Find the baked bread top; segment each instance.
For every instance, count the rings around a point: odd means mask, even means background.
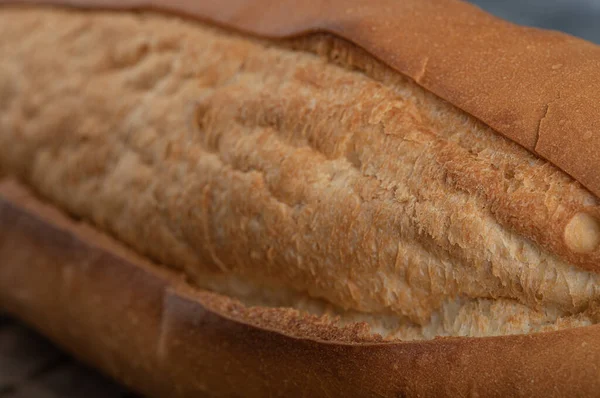
[[[161,13],[98,12],[46,7],[6,7],[0,15],[0,56],[5,60],[0,69],[0,169],[21,179],[62,208],[93,223],[154,260],[182,270],[196,285],[242,298],[252,304],[315,308],[343,315],[349,322],[370,317],[371,326],[390,338],[425,338],[441,335],[485,335],[535,331],[597,323],[594,303],[599,296],[597,198],[562,172],[347,42],[325,34],[282,41],[264,40]]]
[[[350,394],[386,396],[462,394],[531,395],[590,395],[597,391],[598,326],[571,328],[598,322],[597,225],[598,199],[568,176],[412,82],[347,41],[324,34],[273,43],[154,13],[91,13],[12,7],[0,16],[0,81],[0,176],[17,176],[58,206],[44,205],[19,184],[3,179],[0,190],[0,250],[6,261],[0,266],[1,304],[125,382],[151,394],[194,396],[206,389],[236,395],[242,379],[246,394],[261,396],[275,388],[311,396]],[[308,280],[313,294],[330,301],[340,317],[316,317],[291,309],[323,304],[289,292]],[[237,283],[236,274],[251,282],[276,275],[286,308],[276,308],[279,292]],[[419,342],[384,342],[374,331],[392,340],[454,335],[524,334],[480,339],[445,338]],[[381,286],[381,274],[406,277],[400,301]],[[286,216],[317,225],[318,236],[294,236],[280,232],[301,231]],[[352,230],[351,214],[351,198],[362,200],[359,228]],[[240,298],[248,307],[236,300],[197,289],[201,285]],[[172,269],[158,265],[126,248],[124,242],[156,261],[164,260]],[[244,217],[247,210],[263,210],[268,220]],[[449,306],[435,307],[458,291],[463,296]],[[306,256],[304,265],[280,258],[294,258],[294,249]],[[210,190],[196,190],[194,183],[208,176]],[[262,238],[242,235],[243,228],[263,230]],[[96,225],[94,229],[61,212],[59,208]],[[428,62],[418,83],[430,81]],[[315,112],[311,100],[319,97],[322,112]],[[282,154],[290,160],[286,168],[276,164]],[[360,305],[371,306],[372,313],[356,311]],[[328,122],[328,111],[344,117]],[[342,244],[356,231],[354,245]],[[422,203],[402,209],[408,199]],[[299,249],[285,240],[298,237]],[[101,234],[100,229],[114,234],[118,241]],[[394,158],[397,149],[414,149]],[[302,203],[306,212],[289,210]],[[135,7],[149,3],[121,2]],[[227,218],[226,209],[239,212]],[[552,333],[526,333],[560,329]]]
[[[474,6],[459,0],[380,0],[375,4],[369,0],[316,0],[301,2],[293,0],[233,0],[211,1],[189,0],[0,0],[1,3],[61,4],[82,7],[128,9],[158,9],[210,21],[249,33],[272,38],[292,37],[311,32],[330,32],[359,46],[397,71],[413,79],[420,85],[487,124],[495,130],[549,161],[573,177],[595,194],[600,196],[600,118],[597,106],[600,101],[600,46],[562,33],[518,26],[494,17]]]

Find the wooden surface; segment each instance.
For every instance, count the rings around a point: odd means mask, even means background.
[[[0,398],[133,398],[137,396],[100,374],[78,362],[54,346],[49,342],[17,321],[0,314]],[[494,14],[524,24],[562,30],[600,43],[600,26],[597,22],[600,17],[600,0],[558,0],[550,6],[547,0],[507,0],[500,2],[496,0],[471,0]]]
[[[0,398],[77,398],[81,397],[92,398],[135,398],[136,396],[102,375],[78,362],[68,355],[62,352],[44,338],[27,328],[19,322],[5,316],[0,315]]]

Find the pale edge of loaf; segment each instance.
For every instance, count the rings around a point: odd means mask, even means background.
[[[152,263],[134,253],[118,242],[37,199],[23,186],[11,180],[3,180],[0,185],[0,304],[4,310],[18,315],[79,357],[138,391],[151,396],[191,397],[206,394],[210,396],[467,396],[591,396],[600,389],[600,325],[539,334],[478,338],[441,338],[429,341],[384,343],[369,334],[366,325],[357,324],[343,329],[290,309],[248,308],[229,298],[193,288],[177,272]]]

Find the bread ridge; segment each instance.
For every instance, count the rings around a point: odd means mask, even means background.
[[[513,297],[533,307],[555,306],[567,314],[583,312],[597,294],[597,274],[582,272],[533,245],[525,238],[497,224],[488,204],[518,203],[531,209],[537,206],[557,216],[537,226],[558,241],[562,238],[561,220],[566,222],[573,213],[596,209],[594,197],[556,169],[449,107],[392,71],[370,64],[383,83],[338,67],[309,54],[284,49],[205,26],[158,14],[92,13],[43,8],[5,11],[3,52],[2,101],[0,164],[75,215],[88,218],[142,252],[171,266],[182,268],[201,285],[205,267],[229,273],[228,266],[248,278],[274,278],[273,283],[301,288],[345,308],[376,313],[394,311],[409,315],[414,322],[424,323],[449,295]],[[493,199],[465,192],[447,176],[468,177],[470,171],[461,167],[474,151],[484,161],[477,165],[488,181],[503,180],[504,166],[513,161],[525,187],[535,189],[523,202],[499,189]],[[22,41],[22,46],[12,46],[10,39]],[[320,111],[310,109],[318,98]],[[579,256],[593,261],[595,253]],[[445,126],[456,126],[456,131],[444,131]],[[319,42],[329,46],[328,37]]]
[[[559,167],[600,197],[600,122],[594,104],[600,102],[600,81],[596,72],[600,69],[600,47],[580,39],[556,32],[518,26],[494,17],[461,0],[430,0],[380,1],[375,8],[369,0],[335,1],[313,0],[300,7],[294,0],[266,1],[228,0],[219,2],[184,0],[170,2],[158,0],[3,0],[0,3],[33,4],[59,4],[87,8],[130,9],[155,9],[207,20],[235,29],[264,37],[281,38],[322,31],[333,33],[363,48],[369,53],[432,92],[482,121],[497,131]]]
[[[4,181],[0,185],[0,256],[3,260],[0,270],[0,307],[23,318],[74,354],[141,393],[154,397],[239,396],[359,396],[370,397],[457,396],[474,395],[485,397],[520,396],[544,397],[593,396],[600,387],[600,362],[599,325],[538,334],[481,338],[443,338],[430,341],[381,343],[369,336],[360,324],[343,330],[286,309],[247,309],[229,298],[190,287],[175,271],[155,265],[99,231],[69,218],[56,208],[37,200],[22,185]]]

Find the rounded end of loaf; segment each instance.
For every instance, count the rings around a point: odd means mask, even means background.
[[[566,245],[575,253],[590,253],[598,249],[600,245],[600,220],[593,216],[587,213],[582,212],[574,215],[566,226],[564,236]]]

